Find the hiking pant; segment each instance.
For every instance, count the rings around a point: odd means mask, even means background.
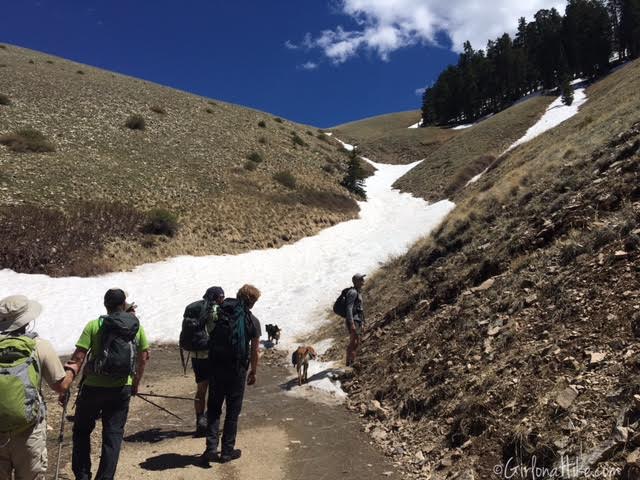
[[[10,434],[0,433],[0,480],[11,479],[13,470],[15,480],[44,480],[47,468],[46,432],[47,428],[46,421],[43,420],[25,431]]]
[[[100,461],[95,480],[110,480],[114,479],[130,403],[131,393],[131,386],[115,387],[96,387],[83,385],[82,389],[76,405],[73,436],[72,469],[77,480],[91,480],[90,436],[95,427],[97,418],[101,415],[102,425],[102,445]]]
[[[241,411],[247,375],[247,370],[243,368],[236,368],[230,367],[226,369],[216,365],[212,370],[212,374],[208,399],[207,412],[208,421],[206,437],[206,452],[213,452],[217,450],[220,421],[223,403],[227,403],[222,437],[221,454],[228,455],[234,450],[238,425],[238,418]]]

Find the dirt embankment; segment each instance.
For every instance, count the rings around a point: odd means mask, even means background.
[[[241,417],[237,445],[243,451],[241,459],[224,465],[212,464],[210,468],[202,468],[198,457],[204,450],[205,440],[193,436],[194,418],[192,401],[149,398],[181,417],[181,421],[135,397],[132,401],[117,474],[118,479],[201,479],[220,478],[226,480],[256,479],[273,480],[297,480],[346,478],[364,480],[375,478],[398,478],[396,466],[372,445],[367,435],[361,432],[362,425],[358,417],[348,412],[344,407],[310,401],[287,393],[295,383],[295,375],[288,366],[286,356],[273,350],[265,350],[261,359],[257,385],[247,388]],[[146,372],[142,391],[155,394],[191,397],[195,392],[195,384],[190,370],[185,377],[181,368],[177,346],[155,346],[151,352],[151,361]],[[56,405],[53,395],[49,394],[49,478],[53,478],[57,449],[57,438],[61,409]],[[71,422],[67,422],[61,467],[62,479],[72,479],[71,464]],[[100,426],[98,425],[92,439],[94,474],[99,460]]]
[[[347,384],[351,407],[370,417],[369,429],[377,443],[407,468],[406,479],[501,478],[496,471],[510,478],[532,478],[531,467],[563,469],[568,478],[586,478],[585,467],[607,479],[606,473],[625,471],[621,478],[638,478],[640,446],[640,348],[640,122],[639,63],[635,61],[589,88],[589,101],[573,119],[512,152],[462,195],[457,208],[433,235],[415,245],[407,255],[391,262],[369,281],[366,299],[372,323],[353,377]]]

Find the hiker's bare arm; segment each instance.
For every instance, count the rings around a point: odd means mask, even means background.
[[[259,353],[258,353],[260,341],[259,337],[256,337],[251,340],[251,347],[250,370],[247,382],[249,386],[255,384],[259,357]]]
[[[136,372],[136,374],[133,380],[132,391],[133,395],[137,394],[138,387],[143,376],[146,365],[150,357],[148,349],[144,351],[138,353],[138,358]]]
[[[76,375],[70,370],[65,371],[66,374],[64,378],[57,382],[49,386],[57,393],[62,394],[66,393],[71,386]]]
[[[68,372],[72,372],[73,376],[72,380],[77,376],[81,369],[86,358],[87,350],[80,348],[76,348],[76,349],[68,361],[64,365],[64,369]]]
[[[352,289],[347,293],[346,298],[346,317],[349,327],[352,332],[355,332],[355,327],[353,315],[353,310],[355,305],[355,301],[357,297],[357,293]]]

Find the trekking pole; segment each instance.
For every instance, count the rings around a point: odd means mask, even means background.
[[[64,430],[65,420],[67,409],[68,404],[70,397],[70,392],[68,389],[65,393],[63,408],[59,436],[58,440],[59,442],[57,458],[55,475],[54,479],[58,480],[62,447],[64,436]]]
[[[163,407],[142,396],[137,395],[138,397],[146,402],[147,402],[159,409],[177,418],[182,421],[184,421],[182,418]]]
[[[187,368],[191,352],[190,351],[188,352],[186,360],[185,361],[184,351],[180,346],[180,353],[182,366],[183,368],[184,374],[186,377],[187,369]]]
[[[188,401],[192,401],[195,399],[191,398],[165,395],[156,394],[144,393],[139,393],[136,395],[146,397],[152,397],[170,399],[184,400]]]

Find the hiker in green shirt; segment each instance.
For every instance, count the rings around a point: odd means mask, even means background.
[[[76,480],[91,480],[90,437],[99,416],[102,421],[102,448],[99,467],[95,478],[101,480],[112,480],[115,475],[131,396],[136,395],[148,358],[149,345],[145,333],[136,316],[127,311],[130,306],[126,301],[126,293],[120,289],[109,289],[104,296],[104,304],[108,314],[88,322],[76,344],[76,350],[65,366],[77,373],[85,362],[85,372],[77,402],[73,432],[72,467]]]

